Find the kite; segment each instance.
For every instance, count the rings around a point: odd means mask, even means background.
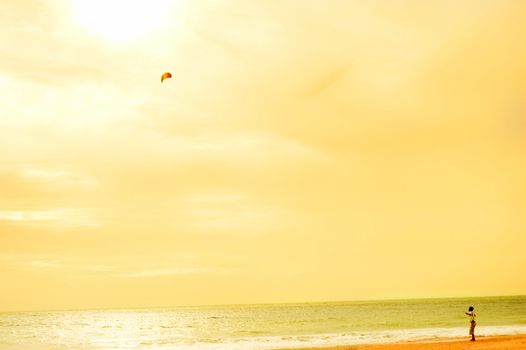
[[[161,79],[161,84],[165,79],[172,78],[172,74],[170,72],[166,72],[162,74]]]

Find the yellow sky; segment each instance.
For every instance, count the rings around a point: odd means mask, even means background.
[[[526,3],[522,1],[321,1],[257,0],[124,2],[23,0],[3,3],[0,33],[0,310],[149,306],[518,294],[526,294],[526,253]],[[174,77],[160,84],[162,72],[171,71]],[[119,6],[129,6],[118,17]]]

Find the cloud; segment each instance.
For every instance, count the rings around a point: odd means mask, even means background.
[[[0,254],[0,263],[2,262],[28,270],[32,271],[41,272],[45,271],[66,273],[75,277],[90,278],[143,278],[184,275],[207,274],[220,274],[227,273],[228,269],[217,267],[207,267],[199,266],[195,257],[191,257],[187,254],[176,254],[171,257],[158,258],[143,256],[131,256],[115,258],[110,258],[58,256],[54,256],[43,254]]]
[[[323,75],[320,79],[316,80],[305,92],[305,96],[311,98],[316,96],[324,91],[329,89],[335,86],[338,82],[344,78],[347,73],[349,69],[346,67],[339,67],[328,73]]]
[[[80,174],[66,170],[62,170],[53,168],[30,167],[26,167],[21,170],[21,175],[30,179],[35,179],[42,182],[59,186],[69,186],[92,187],[96,185],[96,180],[92,177]]]
[[[203,274],[207,274],[211,273],[215,274],[219,273],[223,273],[223,270],[214,268],[188,267],[166,266],[168,267],[163,267],[147,269],[141,269],[124,272],[115,273],[111,275],[112,277],[125,278],[135,278],[150,277],[171,276],[186,275]]]
[[[0,223],[2,221],[17,225],[43,225],[66,226],[75,226],[96,227],[100,225],[95,219],[90,209],[53,209],[51,210],[6,210],[0,211]]]
[[[183,201],[185,210],[188,215],[188,222],[191,229],[201,233],[215,233],[240,234],[242,235],[271,233],[283,225],[284,219],[283,210],[278,207],[266,203],[260,198],[242,193],[228,193],[216,191],[208,193],[196,193],[188,195]]]

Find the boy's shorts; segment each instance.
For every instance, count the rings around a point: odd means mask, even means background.
[[[469,334],[472,335],[474,335],[474,331],[475,329],[476,323],[475,321],[471,321],[470,326]]]

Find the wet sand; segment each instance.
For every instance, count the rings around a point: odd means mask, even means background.
[[[445,339],[437,341],[428,341],[375,345],[364,345],[342,346],[326,348],[316,348],[315,350],[526,350],[526,335],[514,335],[510,336],[480,337],[474,342],[470,342],[469,338],[463,339]],[[305,350],[313,350],[315,349],[302,349]]]

